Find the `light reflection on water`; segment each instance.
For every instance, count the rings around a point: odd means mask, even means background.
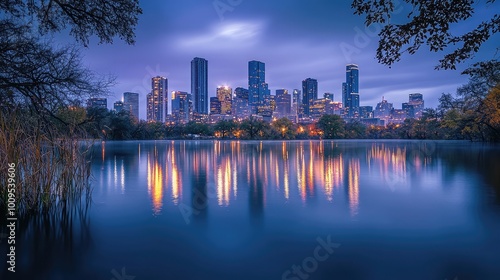
[[[104,142],[97,146],[92,164],[93,204],[88,213],[71,222],[66,216],[62,221],[23,226],[20,230],[17,253],[20,257],[18,279],[111,279],[111,269],[118,271],[124,266],[137,279],[280,279],[284,271],[308,257],[317,245],[316,238],[331,235],[334,242],[342,244],[328,260],[320,264],[310,279],[494,279],[499,275],[500,243],[500,147],[459,142],[393,141],[131,141],[127,142]]]

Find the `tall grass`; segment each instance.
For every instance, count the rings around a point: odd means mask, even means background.
[[[0,200],[0,213],[7,208],[7,195],[8,163],[16,163],[16,196],[17,214],[20,216],[33,213],[47,213],[60,206],[67,209],[77,205],[88,204],[90,200],[91,189],[89,181],[90,177],[90,165],[91,143],[79,141],[81,135],[75,127],[59,126],[30,114],[28,110],[17,109],[13,110],[0,110]]]

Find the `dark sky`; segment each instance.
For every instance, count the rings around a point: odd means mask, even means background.
[[[341,101],[341,85],[345,78],[345,64],[358,63],[360,71],[360,105],[375,105],[383,96],[397,108],[401,108],[401,103],[408,100],[408,94],[418,92],[423,93],[427,107],[435,107],[442,92],[454,93],[459,85],[466,83],[467,77],[459,73],[474,61],[494,58],[500,36],[496,35],[483,46],[474,60],[459,66],[458,70],[434,70],[441,55],[429,52],[428,47],[423,46],[416,56],[405,55],[402,60],[391,68],[377,63],[375,52],[378,42],[373,32],[377,27],[366,30],[363,17],[354,15],[349,1],[315,0],[193,0],[171,1],[141,1],[142,13],[136,31],[136,44],[132,46],[125,44],[117,39],[113,45],[99,45],[94,42],[84,51],[84,63],[98,73],[111,73],[117,77],[117,84],[112,90],[113,94],[108,97],[108,107],[112,107],[113,102],[121,99],[124,91],[140,92],[140,116],[145,119],[145,95],[151,90],[151,77],[158,75],[167,77],[169,81],[169,92],[176,90],[190,92],[190,61],[195,57],[202,57],[208,60],[209,70],[209,96],[214,96],[217,85],[228,85],[232,87],[247,87],[248,60],[260,60],[266,64],[266,78],[273,95],[278,88],[292,89],[301,87],[301,81],[309,77],[317,79],[319,84],[319,97],[325,92],[334,92],[336,101]],[[475,17],[464,23],[454,26],[457,31],[465,30],[499,10],[498,3],[484,8],[484,0],[479,5]],[[401,9],[394,17],[393,21],[404,20],[407,11]],[[226,5],[232,10],[215,9],[216,4]]]

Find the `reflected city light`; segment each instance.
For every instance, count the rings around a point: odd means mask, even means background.
[[[154,214],[160,214],[163,204],[163,171],[157,160],[156,155],[152,158],[148,153],[148,166],[147,171],[148,191],[152,199],[153,209]]]
[[[182,194],[182,182],[177,165],[176,159],[175,150],[173,147],[171,150],[171,172],[172,178],[171,182],[172,186],[172,200],[175,205],[177,205]]]
[[[360,163],[359,159],[354,158],[349,161],[348,176],[348,185],[349,203],[352,217],[353,216],[357,215],[358,211],[359,203],[359,185],[360,167]]]

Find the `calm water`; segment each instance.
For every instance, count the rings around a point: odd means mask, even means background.
[[[93,202],[87,213],[81,211],[50,224],[25,223],[17,250],[17,279],[249,279],[500,279],[500,147],[462,142],[348,141],[236,142],[214,141],[146,141],[142,142],[108,142],[97,145],[92,163],[93,187]],[[4,243],[0,259],[5,257]],[[0,266],[5,272],[5,261]]]

